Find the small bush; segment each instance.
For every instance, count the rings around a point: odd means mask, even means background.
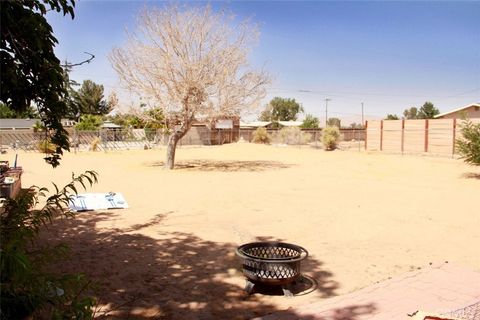
[[[327,127],[323,129],[322,134],[321,140],[323,145],[326,150],[333,150],[337,148],[338,143],[340,139],[340,131],[338,127],[334,126],[327,126]]]
[[[470,164],[480,166],[480,124],[474,124],[469,120],[468,120],[461,124],[461,128],[462,138],[456,140],[456,146],[459,153],[462,158],[466,162]]]
[[[280,131],[279,130],[275,136],[275,142],[290,145],[298,145],[305,144],[309,142],[310,142],[310,137],[302,132],[300,128],[296,127],[284,127]]]
[[[43,139],[45,140],[40,141],[37,146],[38,150],[43,153],[50,154],[55,153],[57,146],[47,139]]]
[[[253,136],[253,140],[251,140],[255,143],[261,143],[268,144],[270,141],[270,137],[267,132],[266,128],[258,128],[254,131]]]

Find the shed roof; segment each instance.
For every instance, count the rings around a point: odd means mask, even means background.
[[[254,121],[252,122],[240,122],[240,127],[265,127],[272,123],[273,122],[267,121]]]
[[[3,129],[31,129],[34,124],[38,121],[40,121],[40,119],[0,119],[0,128]]]
[[[450,111],[436,115],[434,118],[439,118],[453,113],[461,111],[467,109],[471,107],[480,107],[480,103],[474,103],[458,108],[454,109]]]
[[[113,129],[122,128],[122,126],[115,124],[109,121],[107,121],[102,124],[101,128],[111,128]]]
[[[301,121],[278,121],[278,122],[281,126],[290,127],[298,127],[302,125],[304,123]]]

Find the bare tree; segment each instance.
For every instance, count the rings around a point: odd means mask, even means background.
[[[173,5],[160,9],[145,8],[138,16],[138,24],[136,33],[129,33],[126,45],[121,48],[115,48],[110,55],[110,59],[121,80],[129,89],[150,100],[152,104],[163,109],[166,118],[165,122],[169,130],[167,153],[166,168],[173,169],[177,142],[187,133],[195,119],[212,122],[222,116],[239,116],[242,111],[257,106],[265,95],[265,88],[269,81],[268,75],[263,71],[256,72],[250,69],[247,59],[248,54],[253,44],[257,41],[259,33],[256,27],[246,21],[234,26],[233,18],[223,13],[214,13],[210,6],[187,8]]]

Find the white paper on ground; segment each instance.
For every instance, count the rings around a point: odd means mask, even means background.
[[[128,208],[128,204],[121,193],[108,192],[110,193],[85,193],[76,195],[71,197],[71,201],[69,205],[70,209],[74,211],[101,210],[106,209],[121,209]]]

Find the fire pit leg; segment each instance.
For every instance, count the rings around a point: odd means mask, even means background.
[[[255,285],[254,283],[248,280],[246,280],[245,290],[248,294],[252,294],[254,289],[254,285]]]
[[[282,285],[282,290],[284,294],[284,296],[290,298],[294,297],[294,295],[291,290],[291,286],[289,285],[284,285],[283,287]]]

